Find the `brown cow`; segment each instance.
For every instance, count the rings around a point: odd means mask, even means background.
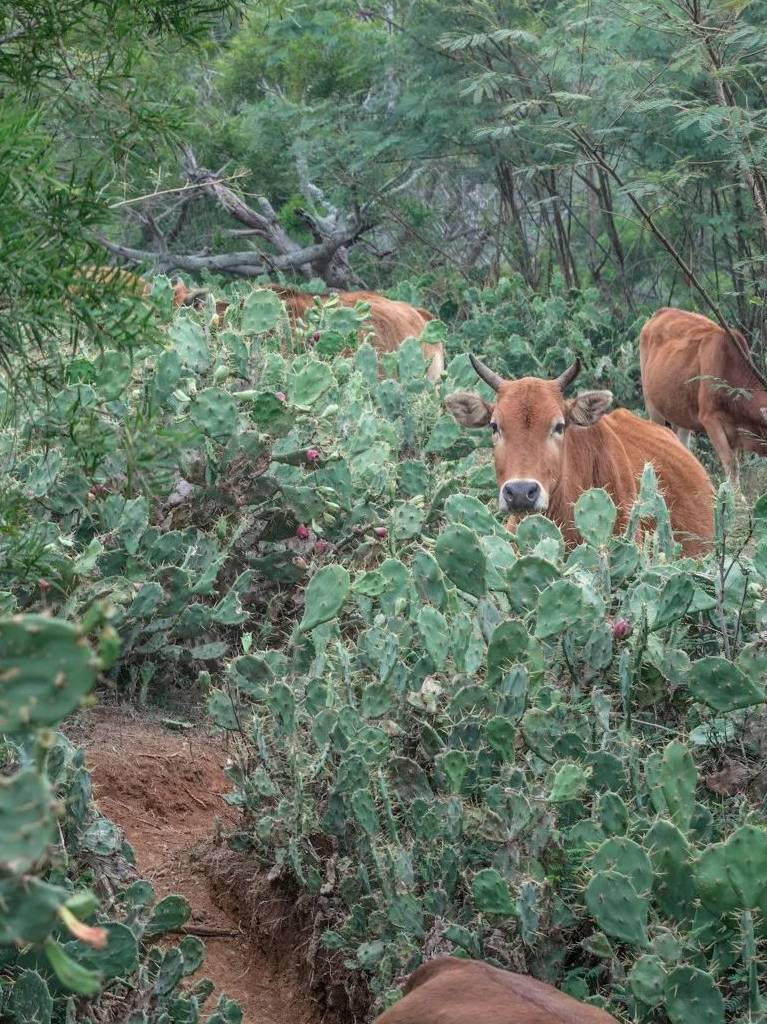
[[[713,488],[704,468],[670,431],[622,409],[605,415],[613,399],[610,391],[590,391],[566,401],[563,393],[579,372],[578,360],[555,381],[532,378],[506,381],[471,355],[474,370],[499,395],[494,406],[471,392],[456,392],[444,400],[457,421],[473,428],[491,425],[500,510],[512,514],[543,513],[559,524],[569,546],[581,541],[573,521],[573,507],[582,491],[599,486],[608,490],[617,507],[616,533],[624,528],[637,493],[637,483],[646,462],[652,463],[669,510],[672,527],[686,554],[703,552],[713,535]]]
[[[647,321],[640,334],[640,365],[646,410],[655,422],[670,424],[684,444],[688,445],[691,432],[706,431],[730,480],[738,484],[738,453],[745,449],[767,454],[767,392],[752,363],[746,341],[739,332],[732,330],[732,339],[719,325],[702,315],[673,308],[661,308]]]
[[[418,338],[426,325],[434,316],[425,309],[414,307],[402,301],[389,299],[372,292],[359,291],[335,293],[341,305],[352,308],[359,301],[370,305],[370,319],[373,329],[372,344],[377,351],[383,353],[395,351],[407,337]],[[315,297],[292,288],[275,285],[268,285],[282,299],[293,322],[301,318],[314,303]],[[422,343],[421,347],[425,359],[431,360],[426,377],[432,381],[438,380],[443,372],[445,363],[444,348],[441,343]],[[330,299],[331,295],[321,295],[322,300]]]
[[[152,288],[152,283],[145,278],[119,267],[87,266],[83,268],[83,276],[101,283],[118,286],[124,292],[144,298],[150,295]],[[173,291],[172,304],[174,308],[184,305],[192,305],[199,296],[208,293],[203,289],[189,290],[181,278],[177,277],[171,280]],[[72,291],[77,291],[76,286]]]
[[[405,984],[403,998],[378,1018],[373,1024],[616,1024],[615,1018],[602,1009],[580,1002],[549,985],[527,976],[499,969],[479,961],[445,956],[430,961],[418,967]]]

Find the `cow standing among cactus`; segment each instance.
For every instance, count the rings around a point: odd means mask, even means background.
[[[498,394],[494,406],[472,392],[457,392],[444,399],[455,420],[468,427],[491,427],[500,509],[510,515],[510,529],[519,514],[543,513],[559,524],[569,546],[581,542],[573,518],[573,506],[582,492],[595,487],[605,488],[617,506],[616,533],[625,528],[645,464],[652,463],[669,510],[672,529],[686,554],[697,554],[706,549],[713,535],[713,487],[703,467],[670,431],[622,409],[606,414],[613,397],[609,391],[589,391],[566,401],[564,394],[579,372],[578,360],[553,382],[532,377],[506,381],[471,355],[475,372]]]
[[[735,330],[728,332],[705,316],[674,308],[661,308],[647,321],[640,334],[640,364],[645,405],[649,415],[655,422],[669,424],[686,446],[692,432],[706,431],[730,480],[738,484],[738,452],[748,449],[767,456],[767,390],[752,362],[744,336]]]
[[[419,338],[427,323],[436,318],[428,311],[401,301],[389,299],[375,293],[364,291],[334,293],[340,304],[346,307],[353,307],[358,301],[370,305],[370,319],[373,329],[372,345],[380,353],[394,352],[407,337]],[[315,296],[289,287],[271,284],[270,288],[282,299],[292,323],[302,317],[315,301]],[[445,367],[444,348],[442,344],[423,342],[421,346],[424,357],[430,364],[426,377],[433,382],[439,379]],[[327,300],[330,296],[324,294],[323,299]]]
[[[549,985],[527,976],[505,971],[482,962],[445,956],[434,959],[420,966],[407,981],[402,999],[378,1018],[375,1024],[616,1024],[615,1018],[602,1009],[580,1002]]]

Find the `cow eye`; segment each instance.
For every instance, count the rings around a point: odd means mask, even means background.
[[[564,433],[565,427],[565,423],[560,421],[555,424],[553,428],[553,434],[560,436]]]
[[[490,423],[490,427],[491,431],[493,434],[497,434],[499,429],[498,425],[495,421],[491,421]]]

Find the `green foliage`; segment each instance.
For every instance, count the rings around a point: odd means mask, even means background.
[[[168,391],[163,350],[139,350],[116,417],[95,373],[86,396],[94,419],[85,441],[78,431],[82,413],[53,408],[33,393],[35,431],[24,421],[2,436],[22,453],[4,479],[1,500],[14,534],[3,541],[19,569],[2,577],[16,612],[1,621],[0,709],[15,740],[33,752],[0,786],[0,898],[8,909],[0,939],[39,945],[38,975],[84,989],[143,969],[138,943],[181,927],[190,910],[179,897],[147,898],[125,921],[104,923],[114,937],[104,956],[71,947],[59,924],[68,889],[46,873],[52,802],[67,793],[34,750],[47,728],[81,703],[100,668],[115,688],[141,702],[166,683],[202,689],[214,724],[238,735],[228,773],[241,819],[234,839],[311,901],[322,895],[324,941],[365,977],[378,1004],[431,940],[507,964],[521,954],[530,970],[572,987],[571,965],[590,967],[577,992],[604,998],[610,1005],[680,1016],[696,1000],[714,1014],[722,1004],[751,1005],[751,975],[729,951],[746,947],[760,953],[767,842],[761,813],[710,795],[703,783],[721,750],[751,742],[743,707],[756,707],[758,646],[765,616],[761,586],[723,584],[756,572],[749,549],[693,560],[674,556],[652,474],[647,473],[633,515],[657,519],[640,542],[612,535],[614,508],[603,491],[587,492],[577,503],[583,544],[568,552],[557,525],[535,516],[508,535],[492,511],[497,489],[481,447],[428,452],[442,398],[407,357],[383,387],[364,352],[287,357],[284,317],[262,334],[233,321],[225,335],[210,328],[204,312],[182,311],[162,331],[189,321],[203,338],[208,358],[186,365]],[[162,1013],[200,956],[188,945],[166,950],[151,977]],[[78,850],[93,856],[118,856],[120,835],[89,810],[71,829]],[[27,979],[19,1000],[38,999],[41,986]],[[243,345],[245,377],[233,371]],[[94,456],[93,445],[107,437],[109,450]],[[142,447],[145,432],[165,444]],[[18,870],[38,873],[21,887]],[[13,977],[30,967],[13,960]]]

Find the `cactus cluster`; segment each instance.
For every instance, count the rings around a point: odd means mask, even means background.
[[[46,498],[24,583],[0,594],[0,732],[19,745],[21,766],[0,783],[0,942],[39,944],[36,961],[13,962],[12,1016],[46,1021],[51,972],[85,988],[134,971],[137,943],[183,926],[190,909],[173,896],[159,902],[137,887],[124,922],[109,923],[109,956],[78,956],[60,934],[68,892],[60,873],[44,876],[60,824],[90,858],[114,856],[122,840],[102,822],[70,820],[88,801],[83,765],[61,801],[62,746],[46,747],[46,729],[82,704],[100,669],[121,692],[145,702],[169,674],[203,697],[216,727],[234,733],[231,802],[245,811],[234,840],[309,901],[321,898],[328,927],[320,939],[351,971],[362,971],[378,1006],[389,1000],[398,978],[434,945],[508,965],[520,959],[581,999],[604,1000],[616,1016],[643,1022],[758,1018],[759,966],[765,950],[767,840],[761,811],[741,794],[713,793],[712,761],[723,753],[759,757],[752,722],[764,700],[764,531],[734,558],[723,537],[738,525],[726,493],[719,499],[717,557],[696,561],[676,557],[666,508],[651,466],[643,473],[635,506],[620,513],[606,490],[586,491],[575,502],[576,545],[566,547],[560,527],[546,516],[529,515],[508,532],[498,514],[489,435],[464,431],[442,410],[440,393],[473,386],[467,358],[454,359],[438,389],[425,380],[417,341],[380,360],[369,343],[357,344],[358,314],[319,302],[291,332],[275,292],[255,287],[216,333],[199,314],[177,313],[165,352],[137,359],[130,388],[147,373],[150,386],[122,393],[126,416],[116,417],[93,372],[56,402],[57,440],[19,471],[18,493]],[[200,1009],[178,987],[199,962],[199,949],[188,941],[153,956],[150,982],[168,1020],[196,1023]],[[88,419],[75,410],[88,409],[105,454],[89,477],[78,460]],[[152,454],[124,432],[144,416],[168,450]],[[110,396],[125,377],[125,362],[111,358],[103,364]],[[83,619],[82,631],[47,614]]]

